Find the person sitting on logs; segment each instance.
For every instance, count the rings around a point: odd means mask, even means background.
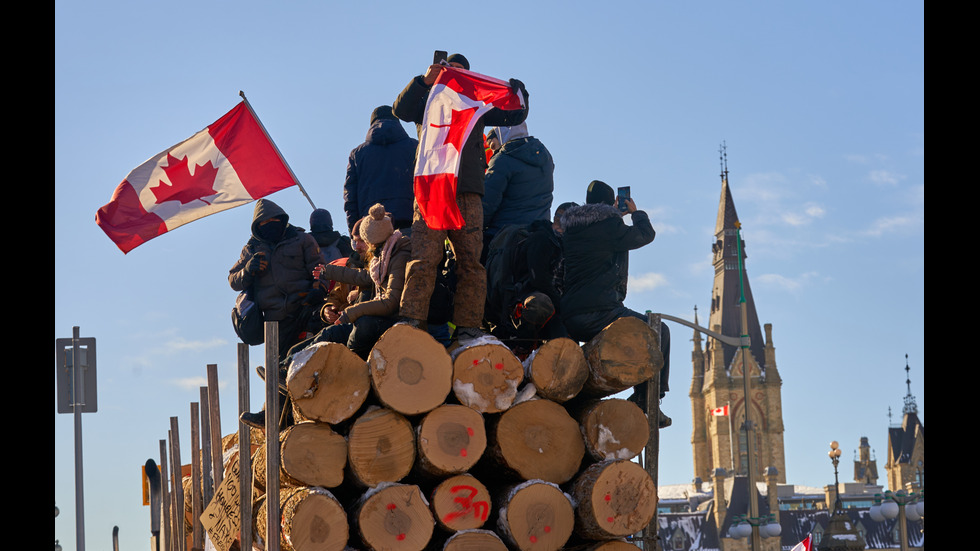
[[[316,267],[313,276],[322,284],[332,281],[349,284],[359,289],[373,288],[372,297],[347,305],[339,314],[332,324],[312,338],[302,342],[290,349],[287,359],[300,350],[319,342],[335,342],[344,343],[354,352],[365,359],[375,343],[386,330],[396,323],[404,284],[405,268],[411,257],[411,238],[394,229],[391,218],[379,202],[370,208],[368,216],[362,219],[358,231],[359,237],[367,244],[365,268],[355,268],[333,264],[322,264]]]

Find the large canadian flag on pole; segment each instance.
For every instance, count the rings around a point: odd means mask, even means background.
[[[425,108],[414,179],[415,197],[427,226],[436,230],[461,229],[465,224],[455,199],[461,150],[479,118],[490,109],[518,110],[524,107],[523,95],[512,90],[508,82],[454,67],[447,67],[440,74],[430,91]]]
[[[109,203],[96,212],[96,223],[124,254],[153,238],[194,220],[247,203],[298,183],[293,174],[247,102],[243,101],[212,124],[189,138],[163,151],[132,170],[116,188]]]

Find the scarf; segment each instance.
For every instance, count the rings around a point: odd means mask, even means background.
[[[371,259],[369,266],[369,273],[375,287],[377,293],[380,298],[384,298],[388,295],[388,290],[383,284],[384,278],[387,274],[391,256],[391,252],[395,245],[402,235],[399,230],[395,230],[386,241],[379,254]]]

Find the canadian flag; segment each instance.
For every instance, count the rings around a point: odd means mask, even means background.
[[[711,412],[711,415],[716,416],[728,416],[729,412],[729,406],[725,404],[725,406],[713,409]]]
[[[453,67],[446,67],[439,75],[429,93],[425,109],[414,178],[414,192],[420,211],[428,227],[435,230],[461,229],[465,224],[455,199],[461,150],[479,118],[494,107],[509,110],[521,109],[524,105],[523,95],[512,90],[508,82]]]
[[[109,203],[97,210],[96,223],[124,254],[151,239],[194,220],[247,203],[296,184],[296,180],[247,102],[243,101],[212,124],[189,138],[163,151],[132,170],[116,188]]]
[[[798,544],[789,551],[811,551],[811,535],[808,534],[806,538]]]

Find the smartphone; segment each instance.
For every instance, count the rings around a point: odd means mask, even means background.
[[[625,200],[630,198],[630,186],[626,186],[622,187],[617,187],[617,208],[622,212],[626,212],[627,208]]]
[[[434,50],[433,64],[441,64],[446,62],[448,55],[446,51]]]

